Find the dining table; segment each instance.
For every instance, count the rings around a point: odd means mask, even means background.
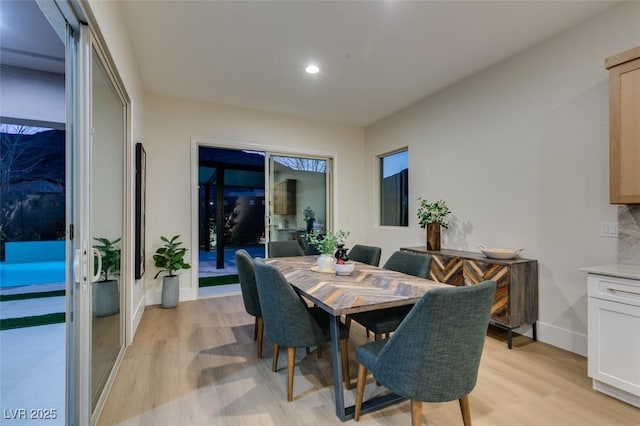
[[[440,287],[450,287],[451,285],[357,262],[353,272],[348,275],[337,275],[333,272],[317,272],[317,256],[296,256],[265,259],[266,263],[272,265],[281,271],[292,287],[302,296],[329,314],[332,352],[332,360],[336,415],[344,422],[354,417],[354,406],[345,407],[344,392],[342,385],[342,370],[339,340],[339,323],[341,316],[362,312],[373,311],[392,307],[416,304],[428,290]],[[393,393],[388,393],[363,402],[361,412],[363,414],[388,406],[405,398]]]

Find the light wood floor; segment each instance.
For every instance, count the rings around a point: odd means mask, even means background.
[[[271,373],[272,345],[265,337],[264,359],[257,360],[253,332],[253,318],[244,312],[240,295],[180,303],[176,309],[149,308],[145,312],[134,342],[128,349],[100,418],[99,425],[333,425],[343,424],[335,416],[329,346],[323,347],[322,359],[298,349],[293,402],[286,402],[286,355],[281,353],[278,373]],[[514,337],[514,350],[506,349],[504,331],[490,330],[486,342],[477,385],[470,397],[472,419],[475,426],[524,425],[640,425],[640,410],[592,390],[585,358],[521,336]],[[458,402],[423,405],[424,423],[430,425],[462,425]],[[404,402],[381,411],[363,416],[360,421],[363,425],[410,425],[410,404]],[[351,329],[350,350],[365,342],[364,330],[354,322]],[[383,387],[374,385],[370,376],[364,397],[385,391]],[[347,404],[353,404],[355,390],[345,391]],[[351,355],[351,370],[354,384],[357,366]]]

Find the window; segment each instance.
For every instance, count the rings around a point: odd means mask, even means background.
[[[408,151],[407,149],[386,155],[380,157],[380,225],[385,226],[408,226]]]

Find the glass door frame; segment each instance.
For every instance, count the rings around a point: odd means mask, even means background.
[[[270,171],[269,164],[269,156],[297,157],[327,160],[326,185],[327,227],[332,227],[335,207],[334,194],[334,175],[336,155],[328,152],[310,150],[306,151],[299,151],[282,148],[236,141],[237,142],[191,136],[191,143],[191,259],[190,280],[192,288],[188,289],[186,300],[199,299],[198,279],[199,263],[199,198],[198,187],[199,177],[198,173],[199,161],[199,148],[204,147],[261,152],[265,154],[265,200],[269,205],[265,205],[265,254],[268,246],[268,235],[270,223],[270,209],[272,189],[269,180]]]
[[[73,133],[71,174],[73,183],[72,198],[73,238],[72,242],[73,258],[73,269],[69,275],[73,293],[69,330],[71,345],[68,364],[69,386],[67,392],[72,399],[67,424],[88,425],[96,422],[125,351],[126,343],[125,333],[129,320],[129,290],[127,285],[131,276],[130,224],[132,220],[131,208],[130,169],[131,161],[130,124],[130,101],[98,39],[87,24],[79,25],[75,70],[73,104],[74,129]],[[120,321],[119,330],[120,349],[95,409],[92,409],[92,281],[94,264],[91,211],[92,187],[92,63],[94,50],[123,104],[123,152],[124,170],[122,190],[123,204],[122,210],[123,224],[121,263]]]
[[[329,229],[333,229],[334,219],[333,168],[334,169],[335,156],[328,154],[324,154],[314,153],[310,154],[304,153],[297,153],[268,150],[265,153],[265,199],[269,201],[265,209],[265,235],[266,239],[265,252],[267,257],[269,256],[268,249],[268,242],[272,240],[272,236],[274,229],[273,220],[275,205],[275,186],[274,169],[271,165],[274,157],[283,157],[321,160],[326,162],[325,179],[325,204],[326,212],[325,230]]]

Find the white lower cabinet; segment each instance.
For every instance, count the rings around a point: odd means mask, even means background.
[[[588,374],[593,380],[593,388],[640,408],[640,280],[589,274],[588,279]]]

